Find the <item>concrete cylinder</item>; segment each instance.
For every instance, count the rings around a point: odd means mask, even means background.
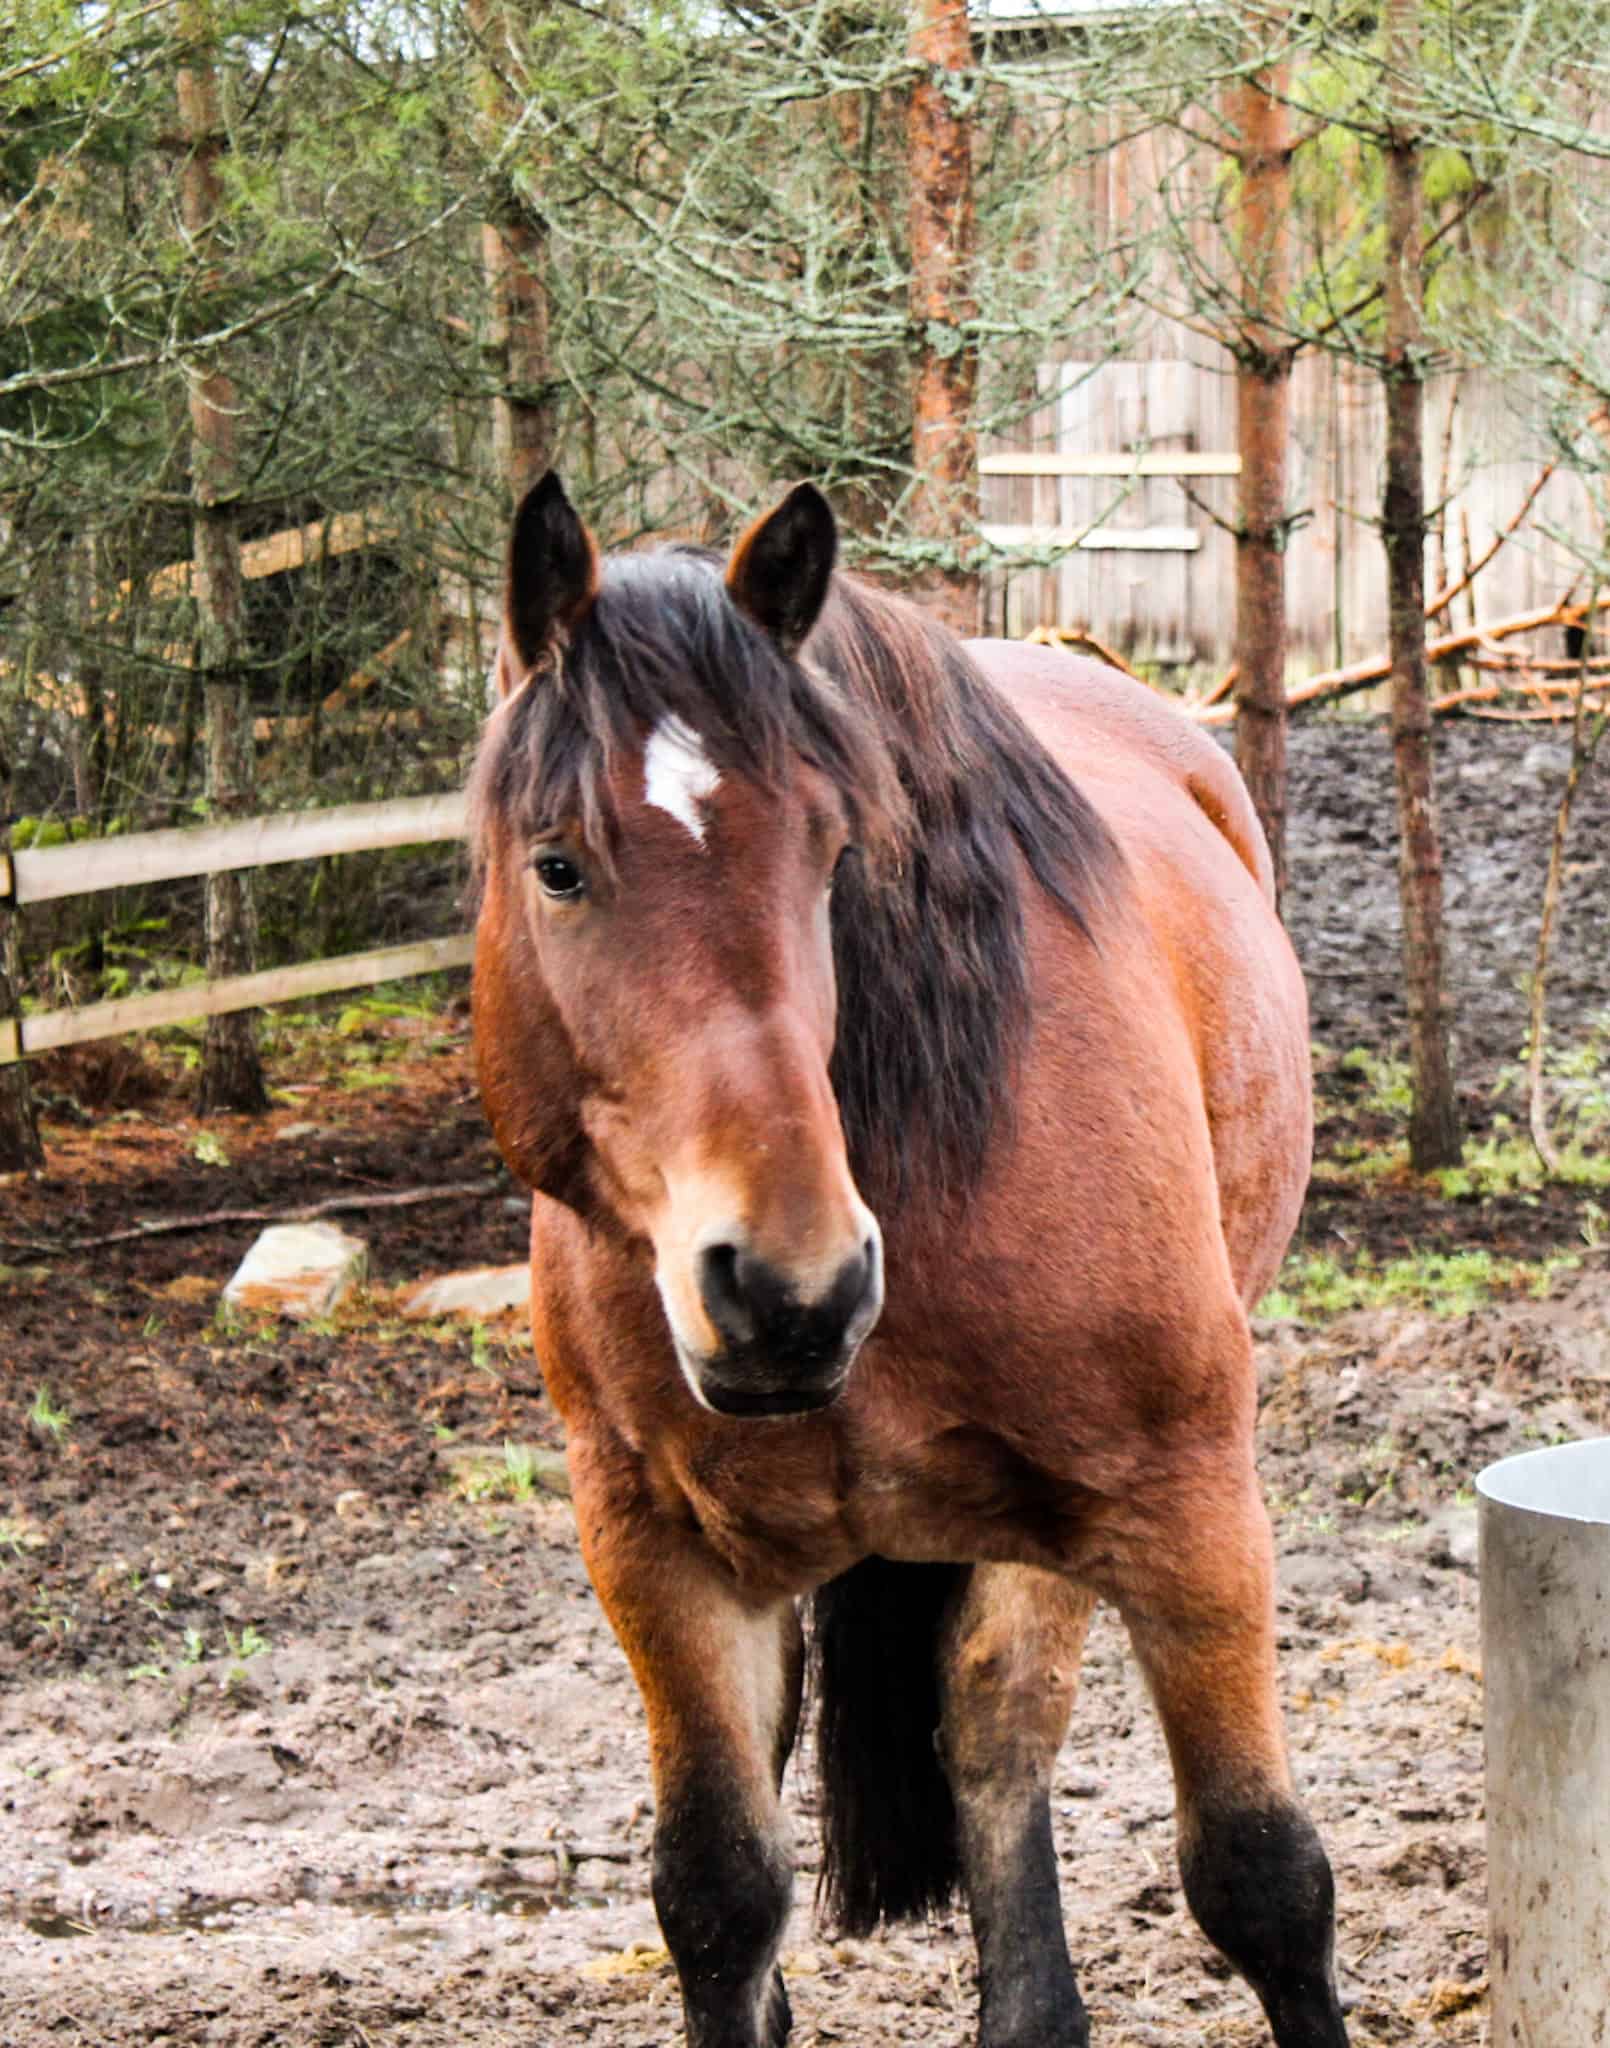
[[[1610,2048],[1610,1441],[1606,1438],[1514,1456],[1487,1468],[1478,1480],[1485,1704],[1492,2048]]]

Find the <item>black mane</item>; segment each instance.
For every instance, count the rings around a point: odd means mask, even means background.
[[[844,793],[860,846],[834,885],[833,927],[840,1009],[832,1072],[854,1176],[874,1208],[924,1183],[956,1197],[976,1184],[1007,1105],[1028,1011],[1029,983],[1022,901],[1023,867],[1082,929],[1114,850],[1096,813],[952,636],[909,604],[837,574],[823,613],[796,661],[787,661],[727,598],[716,558],[694,549],[671,548],[607,563],[598,597],[561,656],[491,723],[472,782],[472,834],[481,861],[493,825],[528,837],[560,818],[580,816],[589,841],[606,849],[616,837],[605,776],[610,758],[669,714],[697,729],[718,766],[764,783],[780,783],[791,757],[804,756]]]

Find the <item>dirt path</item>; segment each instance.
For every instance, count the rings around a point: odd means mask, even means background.
[[[558,1441],[520,1333],[400,1324],[385,1288],[417,1273],[520,1256],[525,1208],[516,1192],[352,1220],[371,1241],[375,1294],[336,1326],[223,1328],[215,1294],[253,1233],[222,1229],[49,1260],[26,1241],[96,1234],[142,1216],[495,1174],[468,1080],[461,1018],[377,1020],[327,1045],[264,1127],[220,1126],[221,1162],[171,1097],[139,1096],[144,1107],[51,1126],[51,1175],[0,1194],[0,1702],[0,2038],[12,2048],[163,2043],[178,2048],[646,2047],[680,2040],[676,1998],[647,1897],[647,1769],[637,1697],[585,1583],[563,1499],[467,1498],[451,1486],[446,1442]],[[1591,1254],[1551,1300],[1507,1302],[1452,1321],[1373,1309],[1315,1328],[1263,1328],[1263,1466],[1280,1544],[1282,1670],[1298,1772],[1338,1868],[1341,1972],[1359,2045],[1481,2039],[1484,1954],[1473,1472],[1504,1452],[1610,1428],[1610,1260]],[[1251,2048],[1266,2041],[1248,1996],[1196,1937],[1176,1888],[1167,1765],[1119,1632],[1100,1622],[1055,1793],[1068,1925],[1102,2048]],[[1366,735],[1297,743],[1299,942],[1314,976],[1316,1033],[1335,1050],[1392,1045],[1390,832]],[[1518,1043],[1516,974],[1527,968],[1549,765],[1482,732],[1450,748],[1462,926],[1468,1026],[1484,1087]],[[954,1917],[870,1942],[838,1943],[812,1926],[809,1757],[794,1772],[801,1904],[786,1944],[798,2043],[962,2048],[976,2008],[969,1939]],[[1315,1198],[1310,1241],[1547,1243],[1577,1229],[1576,1212],[1523,1202],[1472,1207],[1402,1183],[1368,1192],[1337,1184]],[[1608,1002],[1602,845],[1586,822],[1566,915],[1561,1028],[1579,1031]],[[95,1078],[65,1066],[54,1080],[65,1095]]]

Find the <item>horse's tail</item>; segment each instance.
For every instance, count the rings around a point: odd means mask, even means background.
[[[938,1639],[943,1616],[966,1573],[966,1566],[898,1563],[871,1556],[815,1592],[812,1635],[823,1853],[816,1900],[825,1917],[848,1934],[866,1934],[879,1925],[941,1907],[952,1897],[959,1875],[956,1814],[936,1744],[940,1718]]]

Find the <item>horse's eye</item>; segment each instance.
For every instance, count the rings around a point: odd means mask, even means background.
[[[583,894],[584,880],[581,870],[574,862],[562,855],[549,853],[538,857],[533,863],[539,884],[546,895],[555,900],[572,900]]]

